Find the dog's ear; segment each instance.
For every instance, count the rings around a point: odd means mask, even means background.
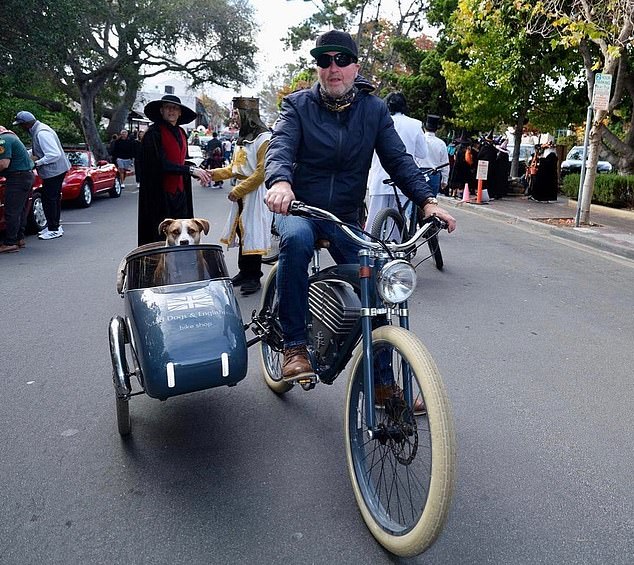
[[[206,236],[209,232],[210,226],[209,222],[205,219],[201,218],[194,218],[193,221],[198,224],[203,231]]]
[[[159,225],[158,229],[158,233],[161,235],[165,235],[165,231],[174,220],[175,219],[167,218],[166,219],[162,221]]]

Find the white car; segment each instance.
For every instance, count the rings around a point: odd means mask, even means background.
[[[582,164],[583,146],[574,146],[568,153],[565,160],[561,163],[561,176],[572,173],[580,173]],[[597,173],[608,173],[612,171],[612,165],[607,161],[603,161],[599,160],[597,164]]]
[[[185,160],[192,163],[197,167],[200,167],[201,163],[203,162],[205,158],[201,147],[197,145],[188,145],[188,153],[189,157]]]

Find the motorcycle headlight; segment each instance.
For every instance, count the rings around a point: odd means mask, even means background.
[[[400,259],[389,262],[383,266],[378,275],[377,280],[377,289],[380,296],[385,302],[392,304],[398,304],[408,299],[412,294],[416,286],[417,277],[416,272],[412,265],[404,260]]]

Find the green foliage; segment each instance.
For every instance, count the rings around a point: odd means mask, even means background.
[[[634,175],[598,174],[596,176],[592,198],[592,203],[619,208],[627,208],[634,209]],[[570,174],[563,177],[562,192],[567,196],[576,199],[578,195],[580,178],[580,174]]]

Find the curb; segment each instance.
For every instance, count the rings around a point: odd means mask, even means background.
[[[494,216],[501,221],[508,223],[522,224],[534,231],[537,231],[572,241],[590,247],[611,253],[618,256],[634,260],[634,248],[614,242],[600,234],[581,231],[589,228],[561,228],[546,224],[533,219],[520,217],[515,214],[493,209],[486,204],[482,205],[463,202],[455,199],[443,198],[442,202],[444,206],[462,209],[467,211],[485,216]],[[625,218],[631,218],[633,213],[623,212],[629,215]]]

